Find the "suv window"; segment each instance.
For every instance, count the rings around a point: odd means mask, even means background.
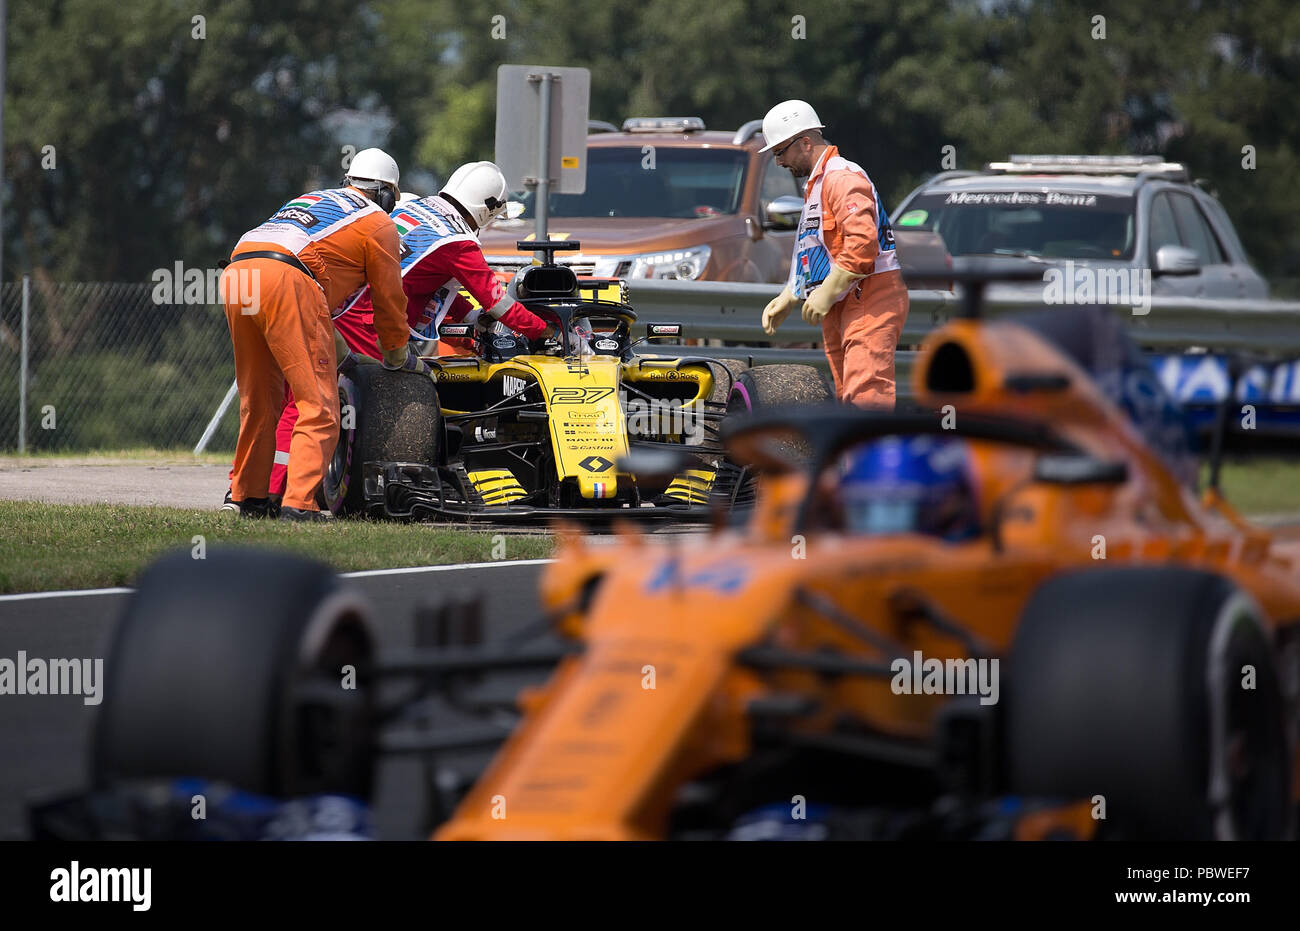
[[[1173,213],[1167,194],[1157,194],[1152,200],[1148,246],[1152,263],[1154,263],[1156,251],[1164,245],[1182,245]]]
[[[655,167],[643,167],[651,153],[643,153],[642,146],[589,146],[586,191],[582,194],[552,194],[549,198],[550,217],[618,217],[694,218],[738,213],[749,155],[746,149],[704,149],[679,146],[652,146]],[[512,195],[526,205],[523,217],[533,217],[533,192]]]
[[[928,226],[941,235],[953,256],[987,254],[1040,256],[1050,258],[1079,258],[1130,259],[1134,250],[1134,197],[1063,191],[1007,190],[1003,191],[955,191],[944,193],[923,193],[909,202],[907,211],[896,221],[896,227]]]
[[[1184,194],[1175,193],[1168,195],[1184,244],[1198,254],[1202,265],[1222,264],[1225,260],[1223,252],[1207,222],[1193,198]]]
[[[760,197],[761,203],[765,205],[778,197],[785,196],[796,196],[802,198],[802,194],[791,173],[787,170],[776,164],[775,159],[769,157],[766,162]]]

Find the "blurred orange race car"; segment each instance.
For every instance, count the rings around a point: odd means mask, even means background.
[[[525,718],[436,838],[654,838],[692,836],[1276,838],[1295,832],[1297,689],[1300,667],[1300,543],[1279,541],[1240,519],[1212,488],[1198,501],[1147,432],[1054,342],[1022,324],[959,320],[931,334],[913,374],[921,411],[897,415],[835,408],[773,413],[731,433],[730,451],[765,473],[757,508],[745,530],[719,533],[697,546],[664,551],[630,535],[619,547],[591,548],[571,536],[544,577],[543,601],[559,629],[583,648],[524,701]],[[974,463],[976,531],[959,538],[853,522],[843,499],[845,457],[888,436],[960,437]]]
[[[213,716],[248,715],[285,723],[237,768],[215,752],[184,755],[178,746],[217,729],[194,721],[202,708],[150,711],[147,750],[139,719],[164,693],[140,683],[196,635],[146,583],[120,629],[111,674],[130,698],[107,688],[95,763],[102,781],[152,775],[219,776],[279,796],[335,789],[365,793],[376,749],[444,758],[485,742],[484,734],[431,733],[405,744],[375,732],[374,690],[388,678],[414,679],[418,698],[438,693],[455,704],[488,673],[555,666],[545,683],[519,693],[519,721],[494,732],[504,743],[466,791],[433,787],[435,839],[870,838],[1283,838],[1295,834],[1300,656],[1300,546],[1242,521],[1212,486],[1198,498],[1187,480],[1185,453],[1160,404],[1097,320],[1071,308],[1071,316],[1016,322],[954,321],[928,336],[913,372],[916,409],[894,413],[829,406],[768,411],[729,431],[729,453],[758,475],[758,500],[744,524],[664,547],[628,531],[616,545],[593,547],[568,533],[541,583],[548,640],[420,650],[375,660],[359,621],[364,610],[325,581],[303,582],[275,636],[293,662],[263,662],[259,675],[292,679]],[[961,446],[967,495],[922,527],[905,493],[850,495],[855,470],[921,438],[937,447]],[[659,451],[628,464],[631,471],[673,473],[681,464]],[[342,699],[334,683],[342,663],[358,668],[363,689]],[[182,587],[174,572],[211,572],[176,560],[167,591]],[[211,670],[215,651],[192,652]]]

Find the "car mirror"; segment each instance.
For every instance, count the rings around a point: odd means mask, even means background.
[[[764,211],[765,217],[763,225],[765,229],[786,230],[792,230],[797,227],[803,208],[803,202],[801,198],[791,195],[784,195],[774,199],[767,204]]]
[[[1086,455],[1055,454],[1039,456],[1034,465],[1034,481],[1058,485],[1107,484],[1121,484],[1127,481],[1129,474],[1127,463],[1122,460],[1099,460]]]
[[[1183,246],[1175,245],[1165,245],[1158,248],[1155,258],[1155,267],[1153,271],[1155,275],[1189,275],[1198,273],[1200,269],[1199,257],[1193,250]]]
[[[679,323],[649,323],[647,326],[647,339],[661,338],[671,338],[680,339],[683,335],[683,325]]]

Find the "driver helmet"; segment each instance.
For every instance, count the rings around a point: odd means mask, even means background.
[[[850,533],[869,534],[921,533],[953,542],[974,538],[981,531],[970,450],[965,441],[954,437],[923,436],[885,437],[858,447],[846,456],[838,486],[845,527]]]

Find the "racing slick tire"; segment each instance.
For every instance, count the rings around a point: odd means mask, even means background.
[[[338,792],[365,799],[371,795],[374,765],[374,690],[370,680],[374,650],[368,606],[360,594],[343,584],[329,567],[300,557],[250,548],[210,550],[202,560],[183,549],[164,556],[145,571],[115,630],[106,668],[103,698],[92,741],[92,776],[97,786],[137,779],[201,778],[277,799]]]
[[[719,376],[722,374],[714,369],[714,387],[709,400],[715,403],[728,404],[736,381],[747,369],[746,364],[742,361],[734,359],[719,359],[715,361],[722,364],[728,371],[731,377],[729,383]]]
[[[743,416],[759,411],[784,406],[799,406],[820,404],[833,400],[834,396],[821,372],[813,366],[797,364],[775,364],[751,367],[742,372],[733,384],[725,417]],[[786,452],[792,459],[807,459],[813,451],[803,442],[792,437],[774,442],[777,447],[786,447]]]
[[[1074,571],[1052,577],[1037,589],[1026,606],[1010,653],[1003,707],[1008,788],[1020,795],[1105,800],[1105,821],[1120,837],[1145,839],[1273,839],[1291,836],[1295,825],[1291,792],[1293,756],[1270,636],[1254,600],[1222,576],[1183,567],[1164,566]]]
[[[339,515],[362,514],[365,510],[363,464],[372,461],[397,461],[437,465],[442,426],[442,416],[434,379],[409,372],[390,372],[377,365],[357,365],[350,375],[341,375],[339,379],[341,421],[339,441],[321,485],[324,506]]]
[[[756,366],[745,370],[736,378],[728,400],[728,414],[748,413],[777,406],[819,404],[830,400],[834,397],[820,371],[811,365],[785,364]]]

